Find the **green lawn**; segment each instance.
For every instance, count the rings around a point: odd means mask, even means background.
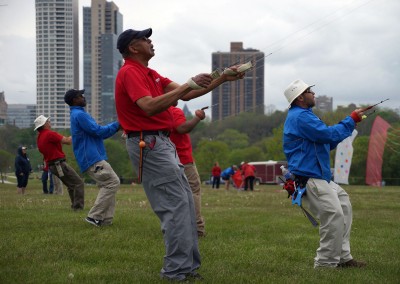
[[[203,214],[206,220],[206,228],[208,235],[199,241],[203,264],[199,272],[205,277],[205,283],[400,283],[400,187],[388,187],[378,188],[362,186],[345,186],[353,203],[354,220],[352,230],[352,253],[354,258],[367,261],[368,267],[361,269],[332,270],[328,269],[313,270],[313,261],[319,238],[317,228],[313,228],[298,207],[293,207],[281,187],[261,185],[254,193],[211,189],[208,185],[203,187]],[[152,211],[140,186],[122,186],[117,195],[116,215],[113,226],[98,228],[83,221],[97,194],[96,186],[85,186],[86,207],[83,212],[70,211],[66,189],[63,196],[42,194],[40,181],[30,179],[26,196],[17,195],[15,185],[0,183],[0,283],[158,283],[164,248],[158,220]]]

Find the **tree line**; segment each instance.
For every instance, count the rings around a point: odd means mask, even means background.
[[[237,165],[244,161],[286,160],[282,148],[282,141],[283,125],[288,111],[276,111],[269,115],[244,112],[236,116],[227,118],[221,121],[215,121],[205,120],[199,123],[191,133],[193,152],[198,170],[202,180],[210,179],[212,165],[217,161],[223,169],[233,165]],[[391,124],[384,154],[382,175],[387,185],[400,185],[400,179],[398,175],[400,171],[400,154],[399,115],[389,109],[383,109],[377,108],[376,112],[357,125],[358,135],[353,144],[354,151],[349,180],[350,184],[364,184],[370,133],[374,119],[378,115]],[[18,146],[23,145],[28,147],[28,153],[33,169],[39,171],[43,158],[37,149],[36,142],[37,132],[33,132],[33,127],[28,129],[19,129],[14,126],[6,125],[0,128],[0,172],[14,172],[14,160]],[[130,161],[125,148],[125,143],[120,131],[110,139],[105,140],[105,145],[110,164],[125,183],[135,181],[137,174]],[[357,107],[352,104],[346,107],[339,107],[333,112],[321,113],[314,109],[317,115],[328,125],[335,125]],[[64,145],[63,150],[66,154],[69,164],[79,171],[71,146]],[[335,151],[331,151],[331,167],[334,167]],[[69,135],[69,130],[60,130],[60,134]],[[89,178],[83,175],[87,182],[90,182]]]

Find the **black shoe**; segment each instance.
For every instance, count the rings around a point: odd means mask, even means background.
[[[85,220],[86,221],[91,224],[98,227],[102,225],[102,220],[97,220],[90,217],[86,217]]]
[[[204,280],[204,279],[200,274],[196,272],[194,272],[186,274],[186,277],[191,279],[200,280]]]
[[[343,268],[361,268],[366,266],[367,265],[366,262],[361,261],[357,261],[353,259],[352,259],[348,261],[343,263],[338,264],[338,267]]]

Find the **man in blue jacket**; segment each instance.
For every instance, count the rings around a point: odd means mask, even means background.
[[[85,220],[90,223],[96,226],[112,225],[115,209],[115,197],[121,181],[108,162],[103,140],[113,136],[120,128],[119,122],[114,122],[104,126],[98,125],[95,121],[84,109],[86,102],[84,95],[84,90],[78,90],[72,89],[67,91],[64,97],[64,101],[70,106],[70,112],[71,132],[74,155],[82,173],[87,172],[90,177],[95,181],[99,188],[99,192],[94,205],[89,212]]]
[[[231,177],[234,175],[236,170],[237,170],[237,166],[236,165],[232,165],[221,172],[221,177],[225,182],[225,189],[228,190],[229,190],[229,185],[231,181]]]
[[[303,198],[304,203],[309,207],[310,211],[320,219],[320,243],[314,262],[314,268],[321,267],[361,267],[367,265],[363,262],[354,260],[350,252],[350,235],[352,220],[352,207],[348,195],[345,190],[331,180],[330,161],[330,152],[343,140],[351,135],[357,123],[361,121],[363,113],[361,109],[357,109],[336,125],[328,126],[323,122],[312,112],[312,108],[315,104],[315,93],[311,90],[311,86],[300,80],[296,80],[289,85],[284,93],[290,105],[283,132],[283,147],[288,163],[289,170],[295,175],[298,182],[307,188],[306,194]]]

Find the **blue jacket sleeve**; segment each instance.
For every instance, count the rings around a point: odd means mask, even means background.
[[[102,139],[106,139],[112,136],[118,131],[119,127],[119,123],[117,122],[113,122],[104,126],[102,126],[98,125],[95,121],[89,114],[85,112],[81,112],[80,114],[76,116],[76,118],[79,123],[79,124],[84,131],[90,135],[102,138]]]
[[[298,129],[302,136],[309,140],[317,143],[326,144],[330,144],[330,148],[333,149],[344,139],[350,136],[355,127],[355,123],[351,117],[349,116],[337,124],[332,126],[328,126],[316,116],[310,112],[303,112],[298,116],[297,123]]]

